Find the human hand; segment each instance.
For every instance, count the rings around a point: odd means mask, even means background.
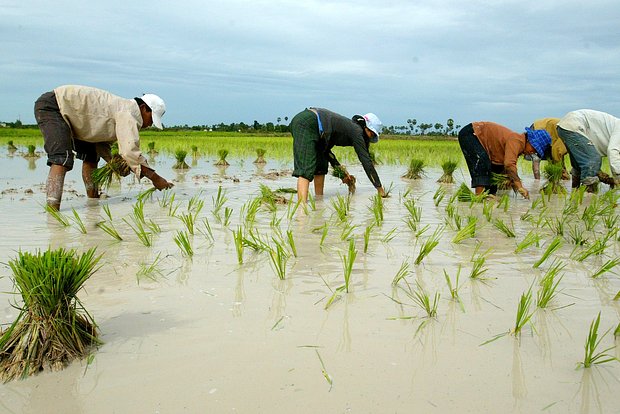
[[[519,187],[517,190],[525,199],[529,199],[529,193],[527,189],[523,187]]]
[[[172,188],[175,185],[171,182],[168,182],[167,180],[160,176],[156,174],[155,173],[152,179],[152,182],[154,186],[157,190],[163,190]]]

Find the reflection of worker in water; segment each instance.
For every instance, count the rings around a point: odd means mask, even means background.
[[[620,185],[620,119],[603,112],[587,109],[583,109],[570,112],[563,117],[558,123],[558,135],[567,147],[571,161],[573,181],[571,186],[575,188],[585,184],[588,191],[596,191],[598,182],[603,181],[612,186]],[[600,171],[603,157],[607,155],[613,178]]]
[[[107,148],[102,157],[109,162],[112,157],[108,147],[110,143],[117,141],[120,155],[137,177],[148,177],[155,187],[160,190],[172,187],[172,184],[160,176],[148,165],[139,148],[139,129],[146,128],[152,125],[162,130],[161,118],[165,111],[164,101],[156,95],[147,94],[139,98],[127,99],[116,96],[106,91],[90,87],[69,85],[59,87],[50,92],[44,93],[35,103],[35,116],[44,139],[44,147],[48,157],[47,163],[50,167],[47,183],[47,205],[58,210],[61,203],[65,174],[73,168],[74,160],[74,150],[79,159],[83,160],[82,176],[86,187],[87,196],[91,198],[99,198],[99,191],[92,179],[92,173],[97,167],[102,146]]]
[[[530,128],[536,130],[546,130],[551,137],[551,145],[550,150],[546,151],[543,157],[540,157],[536,154],[532,154],[523,158],[532,161],[532,167],[535,180],[536,179],[540,179],[540,164],[542,159],[549,160],[554,163],[562,162],[563,170],[562,179],[569,179],[570,177],[565,167],[564,158],[568,151],[562,140],[559,137],[557,131],[557,124],[560,119],[558,118],[544,118],[534,121]]]
[[[493,185],[491,181],[492,173],[506,173],[513,189],[518,192],[525,198],[529,198],[529,191],[523,187],[517,171],[517,160],[520,155],[537,154],[542,157],[551,143],[551,138],[545,130],[534,130],[527,128],[525,133],[517,133],[504,126],[491,122],[473,122],[460,129],[458,137],[460,146],[467,163],[471,178],[471,185],[477,195],[486,190],[493,194],[497,191],[497,186]]]
[[[294,116],[290,124],[290,130],[293,136],[294,158],[294,169],[293,176],[298,177],[297,186],[297,192],[299,200],[306,201],[308,196],[309,182],[314,181],[315,195],[322,195],[324,188],[324,180],[328,170],[328,163],[335,167],[340,165],[332,151],[333,146],[352,146],[356,153],[369,179],[382,197],[386,195],[369,153],[369,144],[377,142],[382,129],[382,123],[376,115],[369,113],[363,116],[356,115],[351,119],[322,108],[308,108]],[[348,174],[342,180],[346,184],[354,178]]]

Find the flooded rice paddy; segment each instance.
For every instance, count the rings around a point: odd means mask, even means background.
[[[576,211],[566,211],[570,198],[557,195],[542,203],[538,191],[542,183],[524,174],[531,201],[509,194],[508,206],[449,201],[461,182],[470,182],[463,165],[455,174],[457,184],[439,185],[440,168],[428,168],[425,178],[413,181],[400,179],[407,167],[378,165],[377,169],[385,187],[394,186],[383,204],[383,220],[372,199],[375,194],[360,165],[349,168],[358,179],[358,191],[350,198],[349,211],[340,219],[335,204],[346,197],[346,187],[333,177],[326,179],[326,194],[305,211],[278,203],[274,213],[264,202],[252,221],[248,217],[251,201],[260,196],[262,183],[271,189],[294,188],[297,182],[290,174],[291,163],[272,160],[260,167],[248,159],[231,159],[229,168],[217,168],[213,158],[198,158],[187,173],[172,171],[173,157],[158,156],[151,162],[161,175],[176,182],[173,190],[145,199],[143,211],[153,243],[145,247],[131,227],[138,194],[150,187],[147,180],[138,183],[129,177],[108,191],[108,198],[95,201],[85,199],[79,163],[67,177],[61,213],[72,218],[74,208],[86,226],[86,235],[72,219],[65,227],[43,211],[46,159],[31,160],[0,153],[0,209],[3,223],[0,244],[0,323],[8,324],[17,317],[11,274],[6,263],[20,251],[64,247],[82,251],[95,245],[104,265],[89,279],[79,297],[98,324],[103,345],[93,353],[92,361],[76,361],[65,369],[0,385],[0,413],[160,413],[197,412],[460,413],[500,412],[591,413],[620,413],[620,363],[614,361],[583,369],[584,347],[591,321],[601,312],[600,334],[612,329],[601,341],[600,351],[618,344],[612,333],[620,321],[619,266],[593,279],[598,268],[620,255],[619,235],[611,235],[602,253],[577,260],[578,254],[619,226],[601,215],[589,225],[580,218],[593,197],[585,194]],[[234,232],[240,230],[249,238],[249,230],[269,247],[281,244],[288,257],[282,281],[268,251],[244,246],[240,265]],[[545,309],[536,308],[541,279],[559,263],[557,294]],[[182,252],[174,237],[189,229],[179,217],[198,210],[194,236],[189,236],[193,257]],[[514,330],[519,300],[531,288],[533,298],[528,312],[531,318],[517,334]],[[559,231],[556,220],[565,211],[566,221],[560,245],[546,260],[534,268]],[[96,225],[107,219],[105,204],[123,241],[117,241]],[[439,295],[434,318],[416,302],[416,293],[427,293],[431,303]],[[346,260],[351,258],[349,239],[353,238],[356,255],[351,268],[348,293],[343,289]],[[464,228],[471,216],[477,219],[474,233],[455,243],[459,223]],[[421,250],[437,229],[443,229],[435,247],[416,265]],[[531,231],[541,239],[516,254],[515,250]],[[576,247],[570,232],[573,226],[590,243]],[[515,232],[510,238],[494,224],[499,219]],[[458,299],[452,298],[446,276],[455,289],[458,274]],[[482,275],[472,279],[476,258]],[[442,185],[447,192],[439,202],[436,191]],[[416,210],[420,220],[413,220],[408,206]],[[603,193],[594,199],[599,207],[604,203]],[[293,235],[296,257],[286,235]],[[607,352],[620,357],[618,347]]]

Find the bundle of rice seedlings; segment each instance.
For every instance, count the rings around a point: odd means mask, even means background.
[[[92,346],[100,345],[95,322],[76,295],[88,278],[94,273],[101,256],[95,256],[95,247],[80,255],[73,250],[60,249],[52,251],[39,252],[35,254],[20,252],[18,258],[10,261],[9,265],[14,275],[16,286],[23,300],[21,307],[16,306],[20,312],[17,318],[0,336],[0,376],[5,382],[19,377],[24,378],[45,369],[59,370],[73,359],[87,357]]]
[[[454,183],[453,173],[458,166],[458,162],[453,160],[446,160],[441,165],[443,171],[443,175],[436,182],[443,183]]]
[[[215,165],[220,166],[228,166],[230,165],[226,160],[227,155],[228,157],[229,151],[226,149],[225,149],[218,150],[218,152],[219,159],[215,164]]]
[[[486,191],[480,194],[481,195],[477,195],[463,182],[456,192],[455,196],[458,201],[467,202],[481,202],[487,198],[488,194]]]
[[[185,161],[185,159],[187,155],[187,151],[181,149],[177,149],[175,152],[175,157],[177,161],[176,164],[171,168],[176,169],[190,169],[190,167]]]
[[[9,140],[7,144],[7,148],[9,152],[13,152],[17,150],[17,148],[14,144],[14,142],[13,140]]]
[[[257,150],[256,148],[257,157],[255,161],[253,162],[256,164],[265,164],[266,162],[264,156],[266,152],[266,150],[262,148],[258,148]]]
[[[125,160],[119,155],[114,155],[110,161],[103,166],[94,170],[92,174],[92,178],[94,183],[98,188],[107,189],[115,179],[119,182],[122,177],[129,175],[130,169]]]
[[[197,158],[198,156],[198,147],[196,145],[192,145],[191,149],[192,151],[192,156],[193,158]]]
[[[38,156],[35,151],[36,151],[36,146],[34,145],[28,145],[27,150],[27,154],[24,156],[27,158],[37,158]]]
[[[344,184],[348,186],[349,193],[354,193],[356,189],[356,178],[352,175],[349,174],[344,165],[338,165],[333,167],[332,171],[332,175],[337,178],[341,179]]]
[[[557,163],[547,162],[544,167],[543,174],[547,181],[543,186],[540,191],[545,194],[566,194],[567,192],[562,183],[563,166],[561,163]]]
[[[155,150],[155,142],[152,141],[147,144],[148,152],[150,155],[154,155],[158,154],[158,151]]]
[[[491,185],[495,186],[500,190],[506,190],[512,188],[512,182],[506,174],[498,173],[491,172]]]
[[[425,172],[424,170],[425,164],[424,160],[413,158],[410,163],[408,170],[403,177],[409,179],[421,179]]]

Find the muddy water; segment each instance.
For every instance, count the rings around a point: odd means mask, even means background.
[[[515,246],[536,225],[519,219],[533,203],[511,196],[508,213],[496,207],[492,217],[514,222],[516,238],[507,238],[485,219],[480,207],[457,202],[459,215],[479,217],[476,236],[457,244],[451,242],[456,232],[447,226],[437,247],[417,267],[413,263],[423,243],[447,219],[446,204],[458,185],[446,186],[447,195],[437,208],[432,201],[440,171],[430,170],[425,179],[413,182],[400,180],[403,167],[379,166],[378,171],[386,186],[393,182],[392,197],[385,200],[384,222],[372,230],[367,253],[363,253],[365,228],[374,221],[370,199],[374,192],[360,167],[350,169],[358,178],[358,192],[352,197],[349,217],[358,252],[352,273],[350,290],[325,309],[332,292],[344,283],[341,256],[347,254],[348,243],[341,238],[344,227],[335,216],[332,201],[347,188],[328,176],[325,197],[316,202],[316,210],[289,216],[286,205],[277,207],[280,231],[293,230],[298,256],[288,259],[285,281],[277,279],[267,253],[244,249],[244,264],[238,264],[232,231],[239,225],[241,207],[259,193],[259,183],[275,188],[296,186],[289,174],[275,174],[291,166],[274,161],[259,169],[249,160],[233,160],[225,171],[212,166],[215,160],[199,159],[188,173],[173,173],[171,159],[155,159],[155,166],[164,177],[174,179],[178,213],[186,210],[190,199],[199,194],[206,204],[199,216],[210,221],[215,241],[198,232],[192,239],[195,256],[184,258],[174,241],[174,234],[185,226],[160,205],[161,193],[145,203],[145,215],[160,225],[162,232],[154,236],[152,247],[145,247],[122,219],[130,217],[136,194],[149,186],[129,179],[109,191],[109,198],[93,202],[86,201],[78,170],[68,174],[61,210],[68,215],[74,207],[88,227],[86,236],[76,226],[62,227],[42,211],[47,170],[43,158],[33,163],[4,154],[0,159],[0,209],[3,219],[0,262],[16,257],[16,251],[64,247],[84,249],[97,245],[104,265],[87,283],[80,297],[98,324],[104,344],[95,353],[91,365],[79,360],[60,372],[45,372],[29,379],[0,385],[0,412],[29,413],[53,412],[62,413],[344,412],[371,413],[437,412],[598,413],[619,412],[620,363],[614,362],[588,369],[578,368],[590,322],[600,310],[602,331],[619,324],[620,306],[613,298],[620,288],[617,275],[610,272],[595,280],[590,277],[594,269],[620,253],[619,242],[611,242],[604,255],[577,262],[569,258],[574,247],[567,239],[554,257],[566,263],[559,294],[549,310],[537,310],[519,337],[509,334],[487,344],[481,344],[513,328],[519,298],[550,267],[552,259],[533,269],[553,235],[548,228],[538,227],[543,243],[515,255]],[[393,288],[392,280],[405,260],[411,264],[406,281],[413,288],[418,281],[430,294],[441,293],[436,318],[429,319],[405,292],[405,281]],[[428,223],[429,229],[417,238],[402,221],[407,215],[404,198],[413,198],[422,209],[421,228]],[[487,259],[487,280],[470,280],[471,258],[480,242],[479,252],[492,248]],[[226,190],[226,207],[234,209],[228,227],[213,217],[213,199],[220,185]],[[108,203],[123,242],[117,242],[95,226],[104,216],[103,205]],[[11,323],[18,313],[10,305],[17,298],[5,293],[0,296],[0,323]],[[255,227],[262,236],[274,236],[271,213],[261,209]],[[460,303],[451,300],[443,270],[454,280],[460,265]],[[12,291],[10,271],[4,264],[0,269],[0,292]],[[151,278],[136,275],[159,257],[160,261]],[[564,200],[556,197],[548,204],[547,216],[563,208]],[[539,183],[526,175],[525,184],[536,199]],[[603,349],[615,345],[610,334],[601,341]],[[330,228],[323,242],[320,227],[327,222]],[[392,240],[384,239],[396,227]],[[466,179],[460,170],[456,181]]]

